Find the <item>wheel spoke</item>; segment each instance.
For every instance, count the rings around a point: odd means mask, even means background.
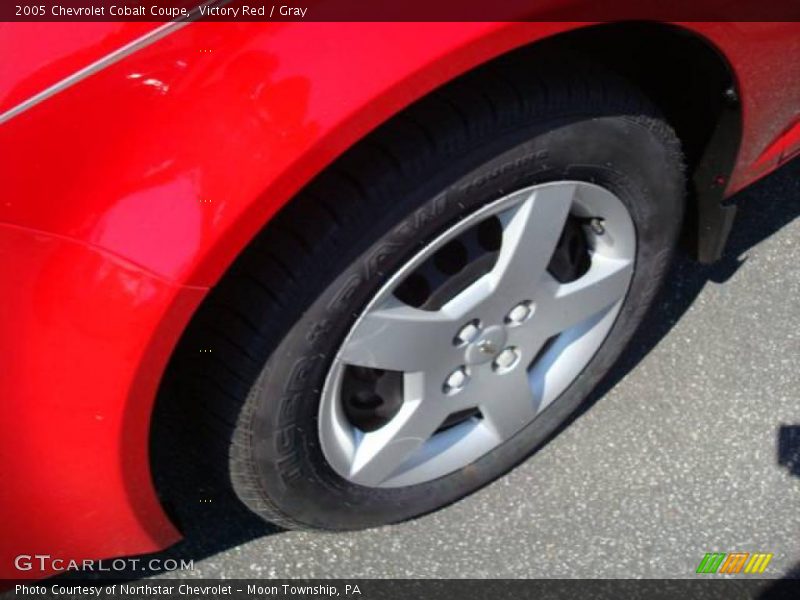
[[[411,372],[425,370],[442,352],[451,348],[451,341],[456,333],[457,326],[452,318],[442,311],[426,311],[411,307],[398,301],[392,300],[383,307],[367,313],[356,326],[340,351],[339,359],[349,364],[367,367]]]
[[[378,485],[385,481],[417,450],[424,444],[439,427],[446,416],[437,403],[420,399],[415,401],[406,401],[397,415],[380,429],[364,434],[357,444],[350,471],[350,478],[357,483],[364,485]]]
[[[547,290],[543,295],[546,299],[541,298],[538,314],[534,313],[534,320],[545,327],[550,335],[560,333],[584,321],[606,309],[625,296],[633,270],[632,260],[611,258],[596,255],[588,272],[578,279],[569,283],[559,284],[552,279],[542,288]]]
[[[503,228],[501,249],[495,266],[491,273],[497,293],[507,298],[524,298],[536,287],[549,263],[564,226],[571,207],[576,188],[570,184],[541,188],[533,192],[528,199],[499,215]]]
[[[485,392],[480,407],[483,417],[500,442],[510,438],[535,417],[538,409],[538,400],[534,395],[529,384],[527,373],[524,365],[520,364],[510,372],[504,374],[492,376],[491,386],[486,386]]]

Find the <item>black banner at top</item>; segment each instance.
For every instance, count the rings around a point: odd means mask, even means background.
[[[285,22],[290,21],[360,21],[367,22],[390,21],[422,22],[463,21],[608,21],[629,20],[697,21],[800,21],[800,0],[473,0],[398,0],[391,2],[383,0],[259,0],[121,0],[3,0],[0,4],[0,21],[15,22],[102,21],[180,21],[184,20]]]

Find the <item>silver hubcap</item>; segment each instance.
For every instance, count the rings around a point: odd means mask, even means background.
[[[336,473],[353,482],[370,487],[398,487],[429,481],[465,467],[516,434],[553,402],[581,372],[605,339],[624,300],[633,271],[635,252],[635,228],[622,202],[605,188],[582,182],[556,182],[521,189],[490,204],[456,224],[406,263],[370,302],[345,339],[327,377],[320,404],[319,432],[324,455]],[[434,306],[413,306],[397,297],[400,286],[453,241],[492,218],[499,224],[498,245],[491,262]],[[385,383],[382,393],[395,396],[394,407],[376,427],[355,426],[343,399],[353,392],[346,373],[358,367],[393,381],[393,387]],[[590,260],[584,273],[562,284],[547,269],[569,217],[582,222]]]

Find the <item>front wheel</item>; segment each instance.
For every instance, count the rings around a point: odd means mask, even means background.
[[[490,482],[530,454],[570,416],[611,367],[644,315],[666,270],[682,219],[684,183],[680,147],[672,130],[640,94],[620,81],[605,79],[600,94],[587,81],[550,83],[546,95],[526,77],[503,75],[504,89],[490,72],[475,74],[408,110],[339,160],[281,213],[220,284],[202,310],[197,331],[206,346],[227,349],[210,355],[197,377],[196,394],[214,417],[217,439],[225,449],[224,469],[240,499],[262,517],[284,526],[343,530],[397,522],[444,506]]]

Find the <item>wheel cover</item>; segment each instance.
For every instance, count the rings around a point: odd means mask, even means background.
[[[607,189],[586,182],[566,181],[538,185],[515,191],[484,207],[455,224],[403,265],[370,301],[345,338],[325,379],[319,411],[319,435],[324,456],[340,477],[367,487],[399,487],[427,482],[467,466],[518,433],[561,395],[591,360],[607,336],[624,301],[633,272],[636,247],[635,228],[624,204]],[[490,217],[500,222],[500,242],[493,265],[434,310],[412,306],[395,296],[400,285],[444,246]],[[363,431],[349,420],[342,396],[346,370],[356,366],[395,372],[402,383],[399,405],[388,420],[375,430]],[[590,259],[588,270],[572,282],[560,283],[547,269],[568,217],[581,219],[585,226]],[[441,427],[450,416],[466,413],[470,416],[452,426]]]

